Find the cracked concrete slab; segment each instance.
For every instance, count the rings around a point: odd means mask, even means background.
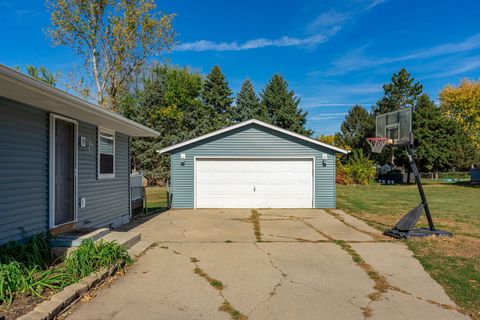
[[[147,252],[128,272],[126,276],[118,278],[110,287],[99,290],[96,297],[92,300],[85,304],[80,304],[67,319],[91,320],[122,319],[217,319],[222,320],[231,319],[227,314],[218,312],[218,307],[223,303],[223,299],[215,291],[211,289],[209,284],[199,277],[194,277],[193,268],[187,257],[173,253],[173,251],[155,247]]]
[[[431,278],[429,274],[425,271],[418,260],[413,257],[413,253],[403,244],[399,243],[354,243],[350,245],[363,259],[382,275],[383,275],[392,286],[397,287],[412,294],[413,296],[423,298],[421,299],[435,301],[441,304],[454,305],[441,286]]]
[[[360,230],[366,232],[373,234],[381,235],[382,233],[378,230],[368,225],[368,224],[361,220],[353,216],[348,214],[342,210],[337,209],[333,209],[330,211],[337,215],[347,223]]]
[[[76,306],[68,319],[167,319],[172,320],[195,319],[233,319],[228,313],[220,311],[219,307],[226,302],[249,319],[270,320],[293,319],[365,319],[363,312],[368,305],[372,312],[372,319],[466,319],[461,313],[443,308],[440,303],[455,306],[438,284],[429,277],[409,250],[401,244],[376,242],[368,233],[372,233],[354,218],[341,214],[344,221],[365,232],[358,231],[321,209],[288,210],[284,209],[260,210],[259,224],[264,242],[256,241],[250,209],[172,210],[147,219],[131,229],[142,234],[143,239],[156,242],[158,246],[147,251],[124,276],[117,279],[111,286],[99,289],[94,300]],[[391,288],[375,302],[368,297],[375,291],[374,282],[360,265],[356,264],[344,244],[335,243],[331,240],[368,241],[370,243],[353,243],[349,244],[372,268],[385,277],[392,287],[398,287],[400,291]],[[223,286],[211,286],[211,279],[222,282]],[[202,274],[194,273],[196,267],[201,268]],[[435,300],[437,305],[426,300]]]
[[[415,297],[394,291],[389,291],[379,300],[371,303],[370,306],[373,312],[373,316],[369,319],[373,320],[396,319],[411,319],[434,320],[467,320],[471,318],[454,310],[445,309],[441,307],[431,303],[417,299]]]
[[[315,210],[319,211],[319,215],[315,218],[307,220],[309,224],[336,240],[351,241],[372,241],[373,239],[370,235],[360,232],[348,226],[339,220],[322,210]]]
[[[293,219],[288,220],[262,220],[260,221],[262,237],[262,241],[310,241],[329,240],[314,230],[310,228],[305,228],[305,224],[301,221]]]

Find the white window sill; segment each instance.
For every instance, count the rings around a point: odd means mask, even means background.
[[[104,179],[113,179],[115,178],[115,174],[98,174],[98,178],[99,180]]]

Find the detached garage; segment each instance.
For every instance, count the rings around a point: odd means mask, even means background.
[[[161,154],[171,154],[171,171],[170,194],[172,208],[334,208],[336,203],[335,194],[335,154],[340,153],[346,154],[344,150],[263,122],[252,119],[158,151]]]

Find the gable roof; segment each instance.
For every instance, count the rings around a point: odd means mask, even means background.
[[[113,112],[105,110],[94,104],[82,99],[20,72],[0,64],[0,97],[3,97],[26,104],[30,106],[85,122],[90,124],[104,127],[134,137],[155,137],[160,135],[158,132]]]
[[[168,153],[173,150],[189,145],[196,142],[228,132],[251,124],[255,124],[275,131],[283,133],[288,135],[308,142],[312,144],[321,146],[332,150],[339,153],[346,154],[348,153],[348,151],[319,141],[299,134],[255,119],[251,119],[219,130],[198,137],[193,139],[182,142],[156,151],[160,154]]]

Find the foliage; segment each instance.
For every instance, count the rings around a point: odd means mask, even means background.
[[[245,121],[251,119],[257,119],[262,121],[266,121],[267,113],[264,107],[260,102],[260,100],[256,93],[252,84],[249,80],[245,80],[242,85],[241,89],[236,98],[236,104],[233,108],[233,122],[240,122]]]
[[[366,185],[372,183],[376,175],[376,171],[375,166],[373,161],[368,158],[368,156],[365,156],[362,149],[354,149],[349,155],[347,164],[344,165],[345,173],[349,176],[351,181],[357,184]]]
[[[219,66],[215,65],[207,76],[203,86],[202,97],[204,104],[208,111],[209,121],[213,122],[213,128],[216,130],[232,123],[231,115],[232,113],[231,106],[234,99],[231,96],[232,92]]]
[[[31,237],[30,239],[21,241],[11,241],[4,245],[0,246],[0,264],[6,264],[15,261],[27,266],[38,266],[42,268],[46,267],[53,261],[53,256],[48,242],[48,238],[46,234],[40,233]]]
[[[414,123],[413,127],[415,135],[416,153],[416,157],[418,161],[418,165],[422,171],[438,171],[451,168],[453,160],[456,156],[455,152],[456,146],[456,136],[457,130],[454,122],[450,119],[443,117],[440,110],[428,96],[424,94],[419,97],[414,114]]]
[[[335,136],[333,135],[323,135],[323,134],[318,137],[317,138],[318,141],[331,145],[335,145]]]
[[[347,146],[351,149],[361,149],[367,152],[370,150],[365,138],[372,137],[375,135],[375,117],[360,105],[355,105],[349,111],[341,125],[340,132],[335,135],[335,140],[338,144]]]
[[[418,99],[422,93],[423,87],[419,82],[415,82],[415,79],[407,72],[405,68],[402,68],[398,73],[394,73],[392,77],[391,82],[383,86],[384,96],[378,100],[376,104],[373,108],[375,115],[382,114],[402,108],[410,107],[414,108]]]
[[[111,266],[122,261],[131,261],[126,249],[115,242],[106,242],[101,240],[97,242],[89,239],[81,243],[79,247],[72,251],[67,256],[64,263],[65,272],[77,279],[80,279],[87,276],[93,272],[102,268]]]
[[[39,233],[26,242],[12,241],[0,248],[0,305],[8,307],[17,294],[29,294],[40,298],[47,288],[54,291],[61,290],[66,286],[76,282],[85,276],[103,267],[114,265],[122,261],[130,261],[126,249],[114,242],[94,242],[90,240],[85,241],[76,249],[66,256],[64,262],[56,265],[51,251],[48,245],[48,240],[46,236]]]
[[[261,105],[267,110],[268,121],[277,126],[309,137],[312,133],[312,131],[305,128],[307,112],[302,110],[299,106],[300,100],[295,94],[293,90],[289,90],[287,81],[279,74],[273,76],[271,80],[267,84],[261,93]]]
[[[45,66],[36,67],[32,65],[28,65],[26,66],[27,72],[30,76],[46,83],[52,86],[55,86],[57,82],[58,75],[56,75],[47,70]]]
[[[449,85],[442,89],[439,95],[442,110],[445,115],[454,119],[460,128],[462,128],[466,135],[470,137],[478,149],[480,149],[480,81],[464,79],[457,87]]]
[[[94,81],[96,88],[97,102],[102,106],[116,109],[117,100],[123,89],[127,88],[132,75],[142,67],[148,57],[157,55],[170,48],[173,43],[174,33],[172,26],[173,15],[168,15],[157,12],[155,0],[119,0],[115,1],[101,0],[96,1],[84,0],[47,0],[47,6],[51,14],[51,28],[47,31],[54,45],[65,45],[71,47],[77,54],[83,58],[89,74]]]
[[[211,115],[201,101],[202,84],[203,80],[201,75],[193,72],[187,68],[182,68],[166,65],[156,65],[150,71],[143,83],[143,88],[131,95],[125,96],[121,101],[119,109],[123,115],[158,131],[161,135],[157,138],[140,138],[132,140],[132,157],[134,168],[143,172],[146,178],[153,180],[164,180],[168,179],[169,165],[168,156],[159,156],[156,150],[206,133],[213,130],[213,125],[210,121]]]

